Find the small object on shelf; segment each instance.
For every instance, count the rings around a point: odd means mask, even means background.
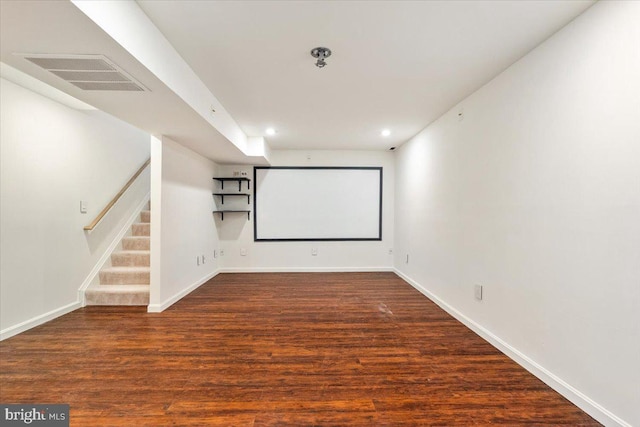
[[[247,198],[247,203],[250,204],[250,193],[211,193],[215,196],[220,196],[221,198],[221,204],[224,204],[224,197],[227,196],[246,196]]]
[[[223,222],[224,218],[224,214],[227,213],[247,213],[247,219],[250,220],[250,210],[216,210],[212,212],[215,213],[219,213]]]
[[[224,182],[229,181],[237,181],[239,186],[239,191],[241,191],[242,187],[242,182],[247,182],[247,189],[250,189],[250,183],[251,179],[244,177],[213,177],[213,179],[218,181],[221,182],[221,189],[224,189]]]

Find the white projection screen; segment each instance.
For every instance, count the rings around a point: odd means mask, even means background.
[[[254,167],[254,241],[335,241],[382,240],[382,167]]]

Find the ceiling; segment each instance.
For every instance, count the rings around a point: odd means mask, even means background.
[[[384,149],[400,145],[572,20],[594,3],[590,0],[522,1],[176,1],[138,0],[139,6],[248,137],[264,136],[272,149]],[[2,61],[75,97],[154,134],[167,135],[211,159],[221,162],[241,162],[242,155],[200,114],[180,96],[71,3],[66,1],[0,1]],[[105,55],[151,90],[143,93],[89,92],[80,90],[14,54],[23,53],[88,53]],[[315,67],[310,49],[324,45],[334,52],[323,69]],[[278,134],[266,137],[265,128],[274,127]],[[387,138],[379,133],[386,127],[392,132]]]

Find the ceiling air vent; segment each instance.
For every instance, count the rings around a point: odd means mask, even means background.
[[[43,68],[70,83],[83,90],[118,91],[149,91],[144,86],[103,55],[63,55],[41,54],[27,54],[23,57],[38,66]]]

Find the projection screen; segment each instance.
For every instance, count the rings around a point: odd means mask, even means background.
[[[382,167],[259,167],[254,167],[254,241],[335,241],[382,240]]]

